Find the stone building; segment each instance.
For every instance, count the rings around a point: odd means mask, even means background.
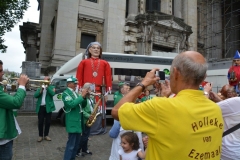
[[[40,32],[40,28],[39,24],[30,22],[24,22],[22,26],[21,24],[19,27],[20,33],[20,37],[22,41],[23,46],[25,50],[26,57],[26,61],[34,61],[38,60],[37,57],[38,52],[39,54],[40,37],[39,38]]]
[[[238,9],[240,8],[240,2],[232,0],[228,2],[221,0],[214,1],[210,0],[73,0],[69,1],[65,0],[38,0],[40,11],[40,18],[39,22],[40,30],[40,38],[39,53],[36,53],[36,60],[42,63],[42,73],[53,73],[66,62],[78,54],[85,51],[88,44],[93,41],[99,41],[102,45],[103,51],[108,52],[132,54],[153,55],[159,55],[158,52],[168,52],[179,53],[186,50],[193,50],[201,52],[207,59],[220,59],[234,56],[232,52],[240,47],[239,21],[240,21]],[[234,20],[231,15],[237,17]]]

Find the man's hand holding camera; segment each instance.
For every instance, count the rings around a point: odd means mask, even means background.
[[[156,77],[156,73],[155,75],[156,71],[159,71],[159,69],[155,68],[153,69],[149,72],[147,72],[146,76],[144,78],[141,83],[146,87],[150,85],[154,85],[156,82],[160,80],[160,79],[157,75]]]
[[[167,80],[165,80],[165,83],[160,83],[160,96],[163,97],[168,97],[172,94],[170,86],[170,82]]]
[[[160,91],[160,96],[168,97],[170,96],[172,92],[171,93],[170,82],[167,80],[165,80],[165,83],[161,83],[159,82],[160,78],[160,77],[156,75],[156,72],[160,70],[156,68],[155,68],[153,69],[149,72],[146,75],[142,82],[143,85],[147,87],[147,86],[152,85],[154,85],[156,88],[156,90]]]

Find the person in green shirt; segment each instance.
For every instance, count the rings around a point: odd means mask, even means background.
[[[116,105],[125,94],[129,92],[129,84],[124,82],[120,82],[118,85],[119,87],[119,91],[116,91],[114,94],[114,105]]]
[[[46,141],[51,141],[51,138],[48,136],[51,122],[51,118],[52,112],[53,111],[56,109],[54,104],[53,97],[55,94],[55,87],[51,84],[47,86],[44,85],[37,89],[34,95],[35,98],[37,98],[36,108],[36,112],[38,115],[38,125],[39,137],[37,141],[40,142],[43,140],[43,136]],[[45,77],[44,80],[49,81],[50,81],[50,79],[49,77]],[[45,120],[45,125],[44,123]],[[44,131],[43,129],[44,127]]]
[[[68,140],[66,146],[64,157],[64,160],[70,160],[74,159],[77,154],[77,149],[78,151],[81,135],[82,131],[83,133],[84,128],[83,111],[83,107],[85,107],[87,102],[86,99],[86,95],[88,94],[88,90],[86,89],[82,89],[82,91],[81,95],[75,92],[77,85],[78,82],[76,78],[72,77],[71,77],[67,79],[67,88],[62,94],[62,100],[64,104],[64,108],[63,108],[66,115],[65,124],[66,122],[66,130],[68,133]]]
[[[143,102],[153,98],[154,97],[150,96],[150,91],[146,89],[144,92],[144,94],[145,96],[141,98],[141,102]]]
[[[85,153],[86,154],[92,155],[92,152],[88,150],[88,142],[90,134],[91,126],[86,125],[87,121],[89,120],[91,123],[94,118],[94,114],[93,116],[92,114],[94,110],[94,107],[99,107],[94,105],[96,105],[95,100],[96,99],[89,94],[87,94],[86,98],[87,100],[86,107],[83,108],[83,113],[84,127],[84,131],[83,131],[81,136],[80,143],[78,151],[78,155],[77,153],[76,157],[80,157],[80,156],[84,157]],[[89,83],[85,83],[82,89],[85,89],[89,91],[87,92],[92,92],[91,85],[93,84]]]
[[[26,91],[25,87],[28,82],[29,79],[27,75],[22,74],[18,80],[18,84],[19,86],[14,96],[8,94],[4,92],[3,84],[1,82],[2,82],[2,78],[4,74],[3,69],[3,63],[0,59],[0,158],[2,160],[8,160],[12,159],[13,152],[12,151],[13,143],[13,139],[15,139],[21,132],[20,128],[13,113],[13,109],[18,109],[22,106],[24,99],[26,95]]]

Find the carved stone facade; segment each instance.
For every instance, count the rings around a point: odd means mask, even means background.
[[[191,27],[184,23],[182,19],[174,17],[174,16],[156,12],[151,13],[150,12],[143,14],[138,14],[133,21],[132,19],[133,17],[132,15],[128,17],[125,28],[125,53],[134,53],[146,55],[150,55],[154,49],[153,45],[161,48],[166,48],[178,53],[183,51],[188,50],[189,46],[188,45],[188,38],[192,33]]]
[[[98,19],[91,17],[87,17],[89,18],[79,15],[78,27],[77,34],[77,38],[76,47],[78,52],[79,50],[79,53],[84,52],[85,50],[84,48],[80,48],[81,40],[81,35],[82,33],[94,35],[96,36],[96,41],[100,42],[102,45],[103,41],[103,19]]]
[[[98,0],[94,2],[89,0],[73,0],[69,1],[63,0],[39,0],[40,10],[40,19],[39,24],[41,32],[39,56],[36,60],[42,64],[43,71],[52,74],[61,66],[79,53],[85,52],[86,47],[81,47],[83,41],[82,34],[88,34],[96,38],[93,40],[101,43],[104,52],[135,54],[151,55],[155,52],[171,52],[178,53],[187,50],[197,50],[197,24],[196,20],[197,12],[197,0],[149,0]],[[158,11],[150,11],[146,6],[153,2],[158,2]],[[153,5],[151,7],[157,7]]]
[[[236,14],[239,7],[240,2],[236,2],[201,0],[98,0],[94,2],[90,0],[73,0],[69,1],[63,0],[39,0],[40,14],[39,27],[40,33],[37,33],[30,28],[25,28],[21,34],[23,34],[22,38],[24,47],[26,51],[26,59],[35,59],[42,64],[42,73],[52,74],[65,63],[73,57],[80,53],[85,52],[85,47],[81,47],[83,34],[93,35],[95,37],[94,41],[99,41],[102,45],[103,51],[107,52],[133,54],[154,55],[159,55],[163,50],[169,54],[174,53],[179,53],[186,50],[193,50],[198,51],[204,55],[207,59],[219,59],[232,57],[236,49],[239,49],[239,25],[239,19]],[[30,35],[33,37],[24,37],[28,32],[35,35]],[[34,41],[31,45],[27,45],[30,39]],[[34,50],[35,54],[28,54]],[[35,40],[34,37],[41,38]],[[40,49],[35,49],[35,45]],[[152,5],[149,9],[150,4]]]
[[[23,46],[25,50],[26,58],[25,60],[28,61],[36,61],[38,58],[39,53],[40,37],[40,28],[39,24],[35,23],[27,22],[25,23],[24,21],[23,25],[20,25],[19,28],[20,32],[20,36],[22,41]]]

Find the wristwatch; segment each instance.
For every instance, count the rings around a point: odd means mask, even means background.
[[[209,93],[205,91],[204,90],[204,95],[208,95]]]
[[[135,86],[141,86],[142,88],[142,93],[145,89],[145,86],[140,82]]]

